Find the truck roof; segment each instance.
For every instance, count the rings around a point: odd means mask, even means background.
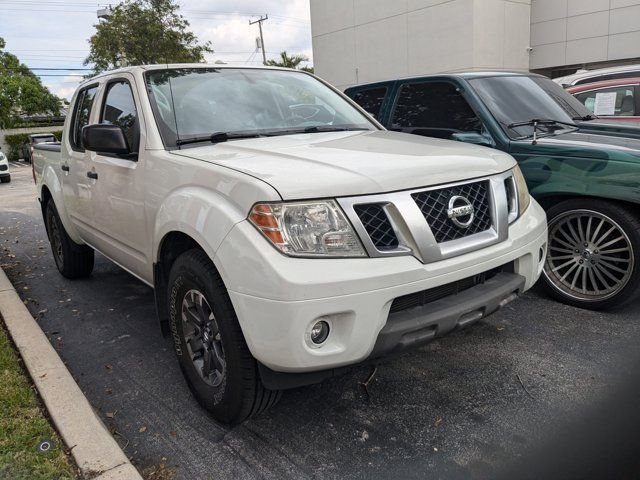
[[[396,81],[419,80],[429,78],[463,78],[468,80],[472,79],[494,77],[521,76],[533,76],[540,77],[541,75],[526,72],[510,71],[471,71],[467,72],[439,73],[432,74],[404,77],[356,85],[348,88],[360,87],[383,84]]]
[[[117,69],[102,72],[83,81],[81,85],[91,82],[103,77],[121,73],[136,73],[155,70],[183,69],[204,68],[212,68],[221,69],[225,68],[238,69],[268,69],[273,70],[300,71],[294,69],[261,65],[257,66],[238,65],[228,64],[200,63],[178,63],[174,64],[160,64],[140,65],[124,67]]]

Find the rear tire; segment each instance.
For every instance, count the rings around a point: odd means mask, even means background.
[[[182,253],[175,261],[170,271],[168,285],[168,301],[170,325],[175,349],[181,368],[189,386],[200,404],[212,414],[215,419],[226,424],[237,424],[273,406],[281,396],[281,392],[267,389],[262,384],[256,362],[248,348],[223,281],[208,256],[198,248]]]
[[[594,199],[572,199],[553,206],[547,212],[549,227],[549,247],[542,278],[547,291],[553,297],[564,303],[581,308],[599,310],[620,306],[636,297],[640,290],[640,220],[638,214],[625,206],[609,201]]]
[[[93,269],[94,263],[94,251],[89,246],[76,244],[68,235],[63,225],[53,202],[49,200],[45,208],[45,221],[55,263],[59,271],[65,278],[72,279],[84,278],[90,275]]]
[[[9,176],[4,176],[6,177],[2,177],[0,180],[1,183],[10,183],[11,179],[11,177]]]

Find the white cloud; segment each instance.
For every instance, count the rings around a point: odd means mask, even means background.
[[[208,57],[207,61],[220,60],[230,63],[244,64],[256,48],[255,39],[259,34],[257,25],[248,26],[249,14],[259,15],[269,14],[269,19],[263,23],[264,38],[268,58],[276,58],[283,49],[292,54],[304,54],[312,59],[309,0],[216,0],[179,0],[182,12],[201,42],[210,40],[216,53]],[[83,68],[82,63],[89,50],[87,41],[94,31],[93,25],[97,22],[96,9],[105,2],[97,0],[95,8],[84,2],[69,0],[63,7],[45,6],[0,10],[3,26],[0,35],[7,40],[7,50],[17,55],[25,63],[33,68]],[[43,76],[43,82],[57,95],[69,98],[81,77]],[[66,75],[69,71],[37,71],[53,75]],[[261,52],[252,57],[255,65],[261,63]]]
[[[75,91],[77,86],[82,80],[82,78],[77,76],[67,76],[59,80],[51,80],[43,79],[43,84],[53,93],[59,97],[63,98],[70,99]]]

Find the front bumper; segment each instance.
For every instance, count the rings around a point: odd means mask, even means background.
[[[435,328],[434,336],[470,323],[494,311],[501,303],[530,288],[538,278],[542,269],[547,239],[546,216],[537,202],[533,202],[524,215],[510,226],[508,240],[477,251],[429,264],[423,264],[414,257],[369,258],[365,259],[302,259],[285,257],[269,246],[257,231],[245,221],[235,226],[216,253],[215,263],[224,280],[251,353],[270,372],[304,373],[324,371],[358,363],[395,349],[405,333],[429,340],[427,330]],[[391,327],[390,312],[393,301],[397,298],[448,284],[508,265],[512,265],[512,273],[465,292],[473,298],[463,302],[460,293],[455,300],[461,308],[448,309],[432,303],[413,316],[405,318],[405,323],[425,326],[414,330]],[[315,349],[308,339],[309,330],[320,318],[331,325],[331,335],[321,347]],[[405,340],[406,345],[423,343]]]

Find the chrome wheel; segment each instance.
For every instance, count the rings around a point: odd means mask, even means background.
[[[225,379],[226,366],[225,357],[217,321],[209,304],[204,296],[200,291],[192,289],[186,292],[183,298],[181,312],[183,334],[188,353],[199,375],[208,385],[216,387],[222,385]]]
[[[544,269],[544,275],[551,285],[560,292],[573,298],[584,301],[597,301],[612,297],[622,290],[630,280],[634,265],[634,254],[630,239],[618,223],[609,217],[599,212],[587,210],[572,210],[553,218],[549,224],[549,247]]]

